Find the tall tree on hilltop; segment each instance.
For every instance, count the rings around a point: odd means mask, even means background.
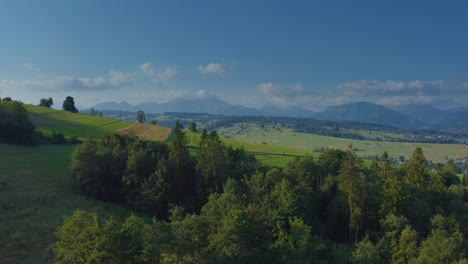
[[[146,119],[144,111],[140,110],[137,112],[137,116],[136,118],[139,123],[144,123]]]
[[[63,110],[73,113],[78,113],[78,111],[76,107],[75,106],[74,98],[70,96],[67,96],[63,103]]]
[[[190,124],[189,131],[196,133],[198,132],[197,128],[197,124],[194,122],[193,122]]]
[[[40,102],[38,106],[41,106],[50,108],[53,104],[53,100],[50,96],[48,99],[42,98],[41,97]]]

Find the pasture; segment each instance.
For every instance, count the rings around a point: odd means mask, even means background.
[[[72,188],[72,180],[67,172],[70,160],[70,156],[73,146],[51,146],[29,147],[5,144],[0,144],[0,263],[52,263],[53,257],[51,245],[55,242],[54,231],[62,223],[64,215],[69,215],[76,209],[88,210],[99,213],[99,215],[113,215],[120,218],[131,214],[126,209],[112,204],[88,199],[73,193]]]
[[[30,120],[36,125],[37,129],[45,134],[51,134],[52,131],[61,132],[67,137],[76,137],[80,139],[85,139],[89,137],[95,138],[99,138],[105,135],[113,133],[118,130],[129,127],[136,123],[120,120],[96,116],[81,114],[77,114],[48,108],[29,105],[25,105],[29,115]]]
[[[416,147],[421,147],[427,159],[436,162],[444,163],[449,159],[454,159],[468,156],[468,146],[460,144],[440,144],[418,143],[390,142],[346,139],[294,132],[291,128],[277,127],[266,126],[262,128],[255,124],[250,123],[248,124],[244,123],[230,127],[225,127],[218,129],[219,135],[226,137],[256,144],[262,143],[266,146],[271,146],[271,148],[280,147],[287,147],[305,151],[310,153],[316,150],[329,148],[346,149],[351,143],[359,156],[364,157],[377,155],[380,156],[386,150],[390,156],[397,158],[401,155],[408,159]]]

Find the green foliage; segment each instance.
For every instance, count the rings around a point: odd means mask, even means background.
[[[162,263],[328,263],[420,263],[461,262],[466,259],[466,240],[463,236],[467,229],[467,190],[460,182],[448,181],[455,170],[451,164],[439,168],[428,174],[433,179],[420,187],[412,181],[401,181],[403,175],[408,175],[412,165],[395,166],[384,156],[379,163],[362,164],[351,149],[347,152],[328,150],[317,158],[310,156],[295,159],[284,168],[269,168],[259,165],[253,157],[242,150],[226,148],[216,133],[204,133],[203,148],[196,157],[190,156],[182,127],[179,123],[174,131],[174,141],[169,146],[116,135],[105,137],[101,140],[89,140],[77,146],[73,152],[70,170],[78,191],[94,198],[112,201],[152,216],[169,221],[167,224],[133,216],[122,222],[117,219],[99,220],[95,214],[76,216],[75,220],[65,223],[57,243],[57,261],[80,262],[75,256],[84,256],[87,262]],[[202,167],[212,181],[203,182]],[[215,159],[221,156],[220,161],[206,160],[198,165],[205,156]],[[430,171],[424,161],[420,171]],[[75,245],[85,245],[83,251],[77,250]],[[204,185],[211,186],[212,190],[199,188]],[[69,234],[77,231],[77,240]]]
[[[198,132],[197,128],[197,124],[194,122],[193,121],[190,125],[189,130],[191,132],[196,133]]]
[[[71,175],[79,192],[97,199],[106,200],[127,204],[139,211],[157,214],[161,216],[167,215],[168,170],[166,160],[169,151],[166,145],[154,142],[145,142],[134,138],[115,135],[105,137],[102,141],[88,140],[77,146],[73,152],[70,168]]]
[[[381,258],[379,250],[375,244],[370,241],[368,237],[365,238],[365,239],[356,244],[355,249],[352,254],[352,263],[361,264],[366,264],[381,263]]]
[[[36,125],[38,130],[47,136],[51,134],[54,131],[62,133],[68,138],[75,137],[81,140],[91,137],[95,139],[98,139],[134,124],[134,123],[96,116],[80,114],[76,114],[65,111],[59,111],[54,109],[29,105],[24,105],[28,112],[29,117],[33,120]]]
[[[66,217],[63,225],[57,229],[56,234],[58,240],[54,247],[54,251],[56,255],[56,263],[136,263],[140,264],[149,263],[156,263],[160,261],[161,257],[161,252],[168,240],[168,230],[164,228],[164,225],[157,222],[148,224],[140,218],[134,215],[129,216],[123,223],[120,223],[113,218],[106,219],[104,223],[101,223],[96,214],[86,212],[77,209],[70,217]]]
[[[380,210],[382,215],[386,215],[390,213],[396,214],[400,202],[404,199],[403,194],[403,189],[402,180],[394,168],[391,167],[388,155],[385,151],[381,159],[379,175],[382,182],[383,188],[383,202]]]
[[[93,260],[98,260],[102,254],[96,246],[100,235],[100,229],[97,217],[97,215],[83,211],[77,210],[70,216],[65,219],[65,223],[57,229],[56,234],[58,241],[53,248],[56,255],[56,263],[89,263]]]
[[[65,137],[63,133],[59,132],[52,131],[52,135],[50,137],[50,142],[53,144],[66,144],[67,142]]]
[[[50,96],[48,99],[42,98],[41,97],[40,102],[38,106],[47,107],[47,108],[51,108],[51,107],[53,104],[53,100]]]
[[[457,222],[452,219],[449,219],[440,215],[436,215],[432,220],[432,230],[430,235],[423,241],[421,243],[420,253],[416,263],[426,263],[430,264],[441,263],[454,263],[462,260],[464,255],[463,235],[459,230],[459,226]]]
[[[201,197],[210,195],[209,194],[222,191],[222,184],[227,180],[226,170],[227,172],[226,163],[227,158],[224,144],[221,141],[216,131],[211,131],[208,135],[205,129],[201,136],[200,144],[197,155],[197,162],[196,167],[199,177],[197,189],[198,192]]]
[[[392,263],[397,264],[409,263],[415,260],[417,256],[419,251],[418,244],[418,233],[409,226],[406,226],[402,231],[399,239],[398,244],[392,256]]]
[[[211,232],[209,236],[209,243],[208,248],[213,254],[214,259],[219,263],[266,263],[268,251],[267,250],[269,237],[267,230],[258,223],[255,215],[247,211],[240,209],[229,210],[221,220],[216,229]]]
[[[144,123],[146,119],[145,114],[142,110],[139,110],[137,113],[137,114],[136,118],[139,123]]]
[[[347,197],[349,209],[349,238],[357,242],[360,228],[362,224],[362,219],[364,215],[364,209],[367,192],[365,185],[365,179],[363,173],[359,170],[357,157],[354,152],[352,152],[350,148],[346,153],[339,178],[338,185],[339,189],[345,193]],[[354,239],[352,235],[353,230],[355,234]]]
[[[78,113],[78,111],[76,107],[75,106],[74,98],[70,96],[67,96],[63,103],[62,108],[65,112],[66,111],[73,113]]]
[[[0,139],[10,143],[15,143],[29,145],[36,143],[37,139],[37,135],[34,124],[29,120],[27,111],[21,103],[15,101],[15,102],[4,101],[4,102],[0,104]]]
[[[426,160],[422,150],[419,146],[414,151],[409,163],[407,177],[407,181],[415,185],[420,188],[427,188],[429,181],[429,175],[428,170],[426,166]]]

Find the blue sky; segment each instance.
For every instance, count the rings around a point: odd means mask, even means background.
[[[313,110],[320,110],[327,106],[357,101],[366,101],[390,105],[413,104],[431,104],[444,108],[467,105],[468,101],[468,2],[464,1],[200,1],[119,1],[115,0],[91,1],[42,1],[2,0],[0,4],[0,87],[2,96],[10,96],[28,103],[38,103],[40,97],[53,97],[58,108],[67,94],[73,96],[78,105],[90,106],[103,101],[127,101],[134,104],[147,101],[166,101],[176,98],[190,98],[216,96],[229,102],[258,108],[266,104],[274,104],[283,107],[300,106]]]

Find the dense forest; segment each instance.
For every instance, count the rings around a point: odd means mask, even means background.
[[[94,213],[78,210],[66,220],[56,233],[58,240],[54,247],[57,263],[468,263],[468,172],[460,179],[452,161],[429,170],[422,149],[416,148],[408,164],[393,164],[386,153],[367,165],[355,155],[351,147],[346,151],[328,149],[316,158],[309,156],[295,159],[284,168],[267,167],[258,162],[252,154],[223,145],[215,131],[203,131],[198,149],[193,153],[189,150],[182,125],[177,121],[172,142],[168,145],[162,143],[146,142],[132,137],[112,135],[98,141],[88,140],[77,146],[72,155],[70,173],[74,180],[76,191],[87,196],[120,204],[139,212],[140,216],[133,215],[122,221],[112,218],[103,219]]]

